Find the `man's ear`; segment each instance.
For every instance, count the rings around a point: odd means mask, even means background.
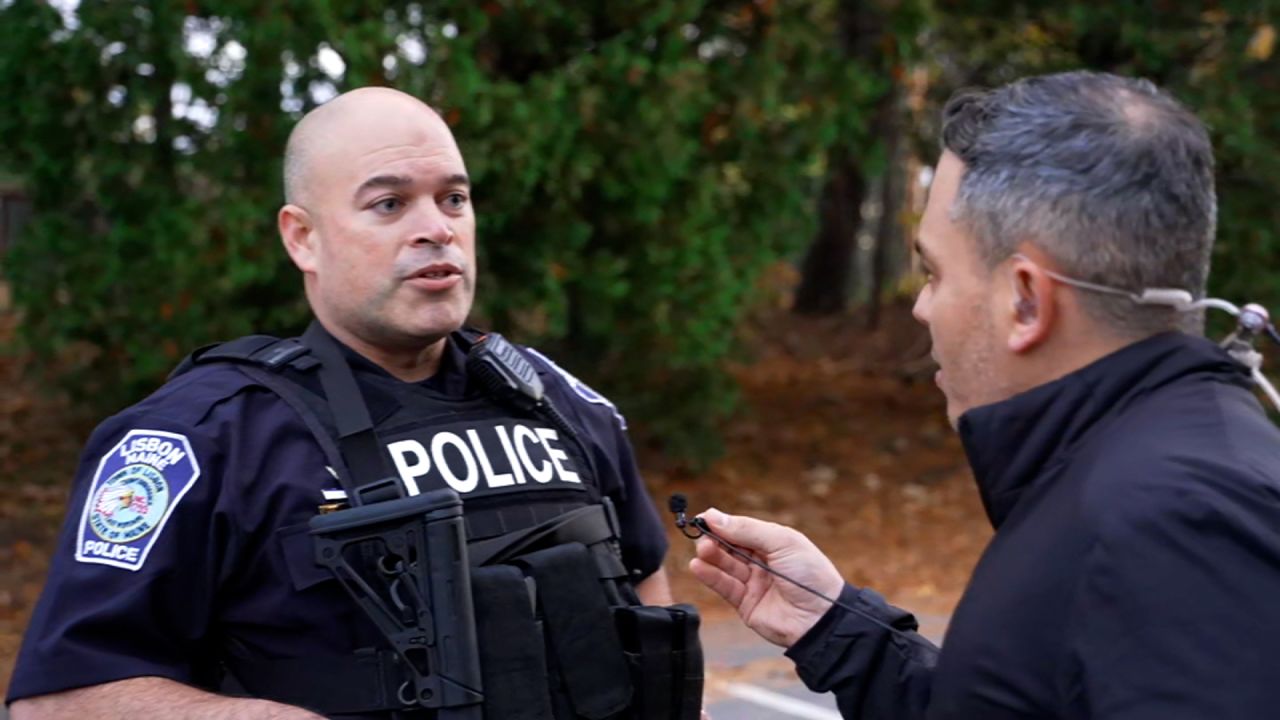
[[[318,249],[316,245],[315,227],[311,217],[305,209],[297,205],[287,204],[280,209],[277,216],[279,234],[285,249],[296,266],[304,273],[315,272]]]
[[[1013,287],[1011,312],[1013,317],[1008,342],[1009,349],[1015,353],[1029,352],[1048,338],[1056,318],[1057,309],[1053,289],[1053,281],[1040,266],[1025,258],[1014,257],[1011,266]]]

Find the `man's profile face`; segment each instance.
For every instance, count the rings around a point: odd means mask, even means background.
[[[433,342],[462,326],[472,306],[475,280],[475,221],[464,161],[444,120],[426,107],[400,98],[376,98],[370,107],[357,111],[326,139],[330,146],[316,155],[307,208],[314,221],[317,249],[310,298],[317,316],[371,343],[389,347],[414,347]]]
[[[1007,376],[1001,369],[1007,358],[995,312],[995,292],[992,286],[999,274],[988,269],[980,256],[976,243],[964,226],[953,221],[952,210],[964,170],[963,162],[951,152],[944,152],[937,165],[916,244],[929,280],[918,296],[913,311],[914,316],[929,329],[933,344],[933,356],[940,366],[936,379],[946,398],[948,419],[954,427],[962,414],[971,408],[1005,399],[1012,393]]]

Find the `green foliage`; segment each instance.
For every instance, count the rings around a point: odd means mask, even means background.
[[[1273,3],[1237,0],[1206,4],[1152,0],[1118,3],[1056,3],[940,0],[929,43],[934,50],[939,90],[966,84],[994,85],[1023,75],[1084,67],[1149,78],[1186,103],[1211,129],[1218,164],[1219,228],[1210,291],[1238,302],[1258,301],[1272,308],[1280,306],[1280,276],[1273,264],[1280,251],[1280,205],[1275,200],[1275,178],[1280,176],[1280,55],[1276,55]]]
[[[921,155],[933,156],[937,101],[962,84],[996,84],[1030,73],[1087,67],[1148,76],[1188,103],[1211,126],[1219,159],[1220,229],[1212,289],[1228,298],[1280,306],[1280,275],[1268,268],[1280,247],[1280,213],[1270,178],[1280,176],[1280,71],[1270,3],[1228,0],[1210,5],[1153,0],[1125,3],[883,0],[865,6],[848,0],[612,0],[590,4],[565,0],[456,0],[414,4],[344,0],[82,1],[71,24],[44,2],[0,0],[0,85],[12,100],[0,116],[0,166],[20,175],[36,206],[23,237],[4,260],[27,343],[42,357],[72,359],[81,372],[60,378],[103,411],[138,398],[193,346],[254,331],[293,333],[308,317],[296,273],[279,247],[273,217],[280,200],[280,157],[290,126],[319,99],[354,86],[388,83],[437,105],[455,129],[476,187],[482,273],[475,318],[547,352],[610,395],[671,452],[688,455],[711,449],[717,419],[733,409],[733,392],[720,367],[737,352],[733,332],[766,264],[795,254],[814,233],[814,204],[829,148],[844,147],[877,176],[886,156],[872,119],[894,77],[912,94],[911,67],[930,67],[932,102],[918,116]],[[867,58],[850,57],[837,29],[852,10],[882,26]]]
[[[0,165],[22,173],[36,207],[23,239],[5,260],[27,341],[38,354],[81,356],[83,371],[67,382],[106,408],[135,399],[193,346],[253,331],[294,332],[307,318],[299,283],[278,245],[274,226],[282,148],[292,122],[315,103],[311,89],[339,91],[367,84],[391,84],[432,102],[454,127],[474,181],[479,218],[482,273],[476,317],[525,341],[551,345],[553,356],[609,393],[676,453],[705,451],[733,397],[719,367],[734,350],[733,329],[765,264],[796,250],[812,232],[811,207],[824,149],[840,132],[858,128],[884,84],[865,70],[831,59],[832,1],[781,10],[774,2],[741,0],[568,1],[472,0],[407,5],[389,2],[193,0],[184,3],[83,0],[71,25],[43,3],[17,1],[0,8],[0,87],[19,100],[0,116]],[[346,71],[330,76],[322,60],[325,45],[342,58]]]

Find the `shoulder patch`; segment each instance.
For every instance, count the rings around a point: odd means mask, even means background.
[[[78,562],[103,564],[134,571],[140,569],[173,510],[199,477],[200,469],[187,437],[181,434],[157,430],[135,429],[128,432],[120,442],[104,455],[90,484],[79,528],[75,557]]]
[[[543,354],[533,348],[523,347],[523,349],[536,357],[562,377],[575,392],[579,396],[589,403],[606,406],[610,409],[624,431],[628,428],[626,419],[612,402],[572,374],[562,368]]]

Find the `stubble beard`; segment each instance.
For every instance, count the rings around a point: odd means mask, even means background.
[[[408,290],[400,283],[369,302],[360,311],[361,321],[371,334],[391,346],[414,347],[429,345],[455,331],[465,323],[473,302],[473,279],[465,272],[462,282],[453,289],[431,300],[408,303],[396,297],[398,292]]]

